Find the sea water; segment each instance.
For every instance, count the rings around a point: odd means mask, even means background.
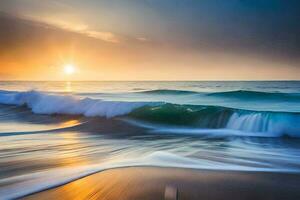
[[[0,82],[0,196],[6,199],[18,197],[61,184],[106,169],[128,166],[153,166],[190,168],[214,170],[267,171],[282,173],[300,173],[300,82],[295,81],[225,82],[108,82]]]

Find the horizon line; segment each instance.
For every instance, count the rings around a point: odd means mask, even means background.
[[[0,80],[0,82],[243,82],[241,81],[248,82],[259,82],[259,81],[263,82],[282,81],[289,81],[293,82],[296,81],[300,81],[300,79],[269,79],[249,80],[237,80],[239,79],[233,80],[26,80],[21,79],[19,80],[9,79],[7,80]]]

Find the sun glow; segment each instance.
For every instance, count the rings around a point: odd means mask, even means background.
[[[75,72],[75,68],[74,65],[70,64],[68,64],[64,66],[64,73],[68,75],[70,75],[74,73]]]

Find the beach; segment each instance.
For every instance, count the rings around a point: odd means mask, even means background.
[[[300,82],[145,82],[0,82],[0,199],[34,198],[39,199],[144,199],[187,199],[299,199],[300,149]],[[72,92],[65,91],[67,86]]]
[[[0,0],[0,200],[24,199],[29,200],[186,200],[300,200],[300,0],[88,0]]]
[[[263,172],[245,172],[223,171],[197,170],[173,168],[143,167],[129,167],[127,168],[111,169],[88,176],[61,186],[50,189],[24,197],[23,199],[29,200],[40,199],[102,199],[111,200],[115,199],[130,200],[152,200],[169,199],[192,200],[205,199],[222,200],[227,199],[254,200],[265,200],[300,199],[300,175],[298,174]]]

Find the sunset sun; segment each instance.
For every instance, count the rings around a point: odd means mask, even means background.
[[[66,64],[64,67],[64,73],[68,75],[70,75],[74,73],[75,71],[75,66],[71,64]]]

